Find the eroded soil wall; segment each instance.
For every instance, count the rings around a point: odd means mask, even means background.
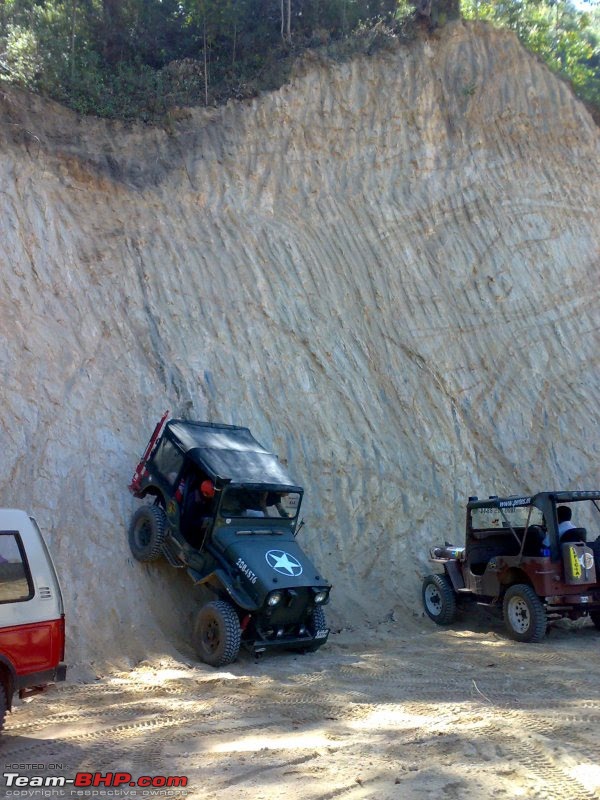
[[[308,62],[289,86],[249,103],[179,114],[168,131],[77,118],[63,109],[15,91],[1,90],[0,232],[1,436],[0,504],[30,510],[44,530],[60,570],[68,612],[70,661],[133,659],[185,641],[193,599],[187,577],[165,566],[144,567],[132,561],[124,538],[128,517],[137,504],[126,489],[136,462],[162,410],[181,416],[248,425],[260,441],[280,454],[306,491],[302,543],[335,586],[330,614],[336,625],[419,612],[419,584],[429,543],[460,538],[466,496],[595,486],[598,482],[600,377],[598,367],[598,269],[600,261],[599,132],[568,86],[523,51],[513,36],[482,26],[455,24],[434,39],[349,64]]]

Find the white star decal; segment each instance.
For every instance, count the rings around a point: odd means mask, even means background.
[[[296,558],[285,552],[280,550],[271,550],[266,553],[266,561],[275,571],[288,576],[297,577],[302,573],[303,569],[301,564]]]

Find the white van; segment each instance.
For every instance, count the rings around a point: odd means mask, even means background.
[[[66,679],[66,666],[64,662],[65,638],[65,623],[63,602],[57,575],[49,553],[36,522],[24,510],[0,509],[0,730],[3,725],[6,713],[11,708],[14,694],[18,692],[21,697],[41,691],[50,683]]]

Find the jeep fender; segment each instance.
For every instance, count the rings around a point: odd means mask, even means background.
[[[456,560],[450,560],[444,564],[445,571],[449,578],[455,591],[457,592],[461,589],[465,588],[464,578]]]
[[[499,573],[499,580],[500,584],[504,590],[508,589],[510,585],[521,584],[533,585],[529,575],[523,570],[514,566],[508,567],[504,566]]]
[[[137,495],[138,499],[146,499],[150,497],[154,497],[156,502],[164,508],[166,508],[166,502],[164,494],[160,487],[155,486],[154,484],[151,484],[145,488]]]
[[[194,583],[201,585],[207,585],[221,597],[225,599],[229,599],[237,606],[248,611],[256,611],[259,607],[256,603],[241,586],[235,584],[229,575],[222,569],[217,569],[210,573],[205,575],[191,568],[187,570]]]

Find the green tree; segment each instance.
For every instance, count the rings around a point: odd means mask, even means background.
[[[593,15],[599,4],[597,0],[589,0],[590,13],[582,11],[567,0],[462,0],[462,12],[466,19],[483,19],[514,30],[527,48],[541,57],[551,69],[569,79],[579,95],[585,100],[600,108],[600,59],[598,15]]]
[[[409,16],[409,6],[428,21],[430,27],[440,25],[458,14],[458,0],[0,0],[0,78],[47,94],[85,113],[154,119],[176,104],[219,103],[231,96],[244,97],[282,84],[295,57],[306,47],[328,45],[339,58],[360,48],[367,53],[384,41],[395,25],[398,31]],[[467,18],[485,19],[514,29],[524,44],[547,61],[550,67],[570,79],[582,97],[600,106],[600,0],[588,0],[585,14],[565,0],[463,0],[462,11]]]

